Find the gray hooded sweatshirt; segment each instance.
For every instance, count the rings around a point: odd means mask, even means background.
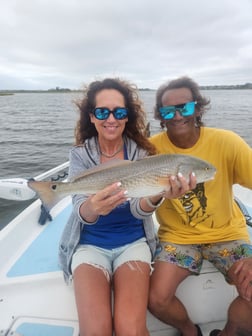
[[[72,278],[71,269],[71,265],[72,257],[79,243],[81,231],[85,229],[85,225],[94,225],[95,223],[85,222],[79,213],[79,206],[87,199],[88,195],[74,195],[72,199],[73,205],[73,209],[71,214],[63,231],[59,246],[59,264],[63,271],[65,280],[69,284]],[[76,176],[84,172],[85,170],[100,164],[100,155],[97,137],[93,137],[85,141],[84,145],[73,147],[70,152],[70,163],[68,180],[72,179]],[[152,212],[146,212],[141,209],[139,203],[139,199],[134,198],[130,200],[130,207],[132,215],[139,219],[142,219],[144,227],[146,238],[153,257],[156,249],[157,242],[157,238],[152,217]],[[129,160],[133,161],[141,159],[147,155],[146,151],[138,147],[134,141],[124,136],[124,143],[127,149],[127,155]]]

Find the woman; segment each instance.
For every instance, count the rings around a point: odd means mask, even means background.
[[[74,288],[79,320],[80,335],[94,335],[111,336],[113,332],[117,335],[137,335],[145,336],[149,335],[146,326],[146,313],[151,263],[156,244],[154,229],[151,215],[162,200],[160,195],[146,199],[127,199],[127,191],[120,188],[120,180],[93,195],[73,195],[73,212],[64,231],[60,247],[60,261],[67,280],[73,276]],[[108,164],[110,160],[119,159],[136,160],[155,153],[155,149],[148,141],[145,135],[145,115],[138,97],[136,88],[125,81],[107,78],[101,81],[95,81],[86,88],[83,99],[78,105],[80,116],[76,129],[76,146],[71,150],[69,175],[70,179],[88,169],[101,164]],[[164,197],[175,197],[185,192],[190,187],[181,177],[182,188],[179,190],[174,177],[169,183],[173,190]],[[114,295],[113,314],[112,314],[111,291],[112,284]]]

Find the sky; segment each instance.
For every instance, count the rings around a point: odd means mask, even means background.
[[[108,77],[119,77],[135,84],[140,88],[155,89],[167,81],[184,75],[192,78],[201,85],[226,85],[252,83],[252,0],[113,0],[0,0],[0,90],[31,89],[45,90],[57,87],[75,89],[80,89],[91,81]]]

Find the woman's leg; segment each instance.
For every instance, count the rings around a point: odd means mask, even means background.
[[[94,266],[86,264],[80,264],[75,270],[73,275],[74,283],[75,298],[77,307],[79,322],[80,336],[96,335],[99,336],[112,336],[112,323],[111,300],[111,286],[103,270]]]
[[[148,262],[134,261],[128,261],[117,268],[117,269],[114,275],[114,320],[115,336],[148,336],[149,334],[146,325],[146,319],[150,272],[150,266]]]

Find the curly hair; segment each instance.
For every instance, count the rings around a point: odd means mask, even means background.
[[[150,155],[155,154],[155,148],[149,141],[147,137],[148,133],[146,117],[143,107],[143,105],[139,97],[138,90],[136,86],[124,80],[117,78],[104,78],[106,79],[94,81],[84,88],[84,95],[82,99],[76,103],[80,113],[80,117],[75,128],[75,144],[78,145],[84,144],[85,140],[98,135],[97,131],[94,125],[90,120],[90,114],[94,109],[96,105],[96,97],[97,93],[105,89],[115,89],[123,95],[128,112],[128,119],[123,134],[134,140],[138,146],[146,150]]]
[[[209,109],[210,100],[205,97],[201,95],[200,90],[198,84],[189,77],[184,76],[177,79],[175,79],[160,86],[157,91],[156,96],[156,102],[154,108],[154,115],[155,119],[161,120],[160,124],[163,129],[165,126],[165,121],[161,117],[159,112],[159,108],[162,107],[162,98],[164,94],[167,90],[186,88],[190,90],[194,101],[197,101],[196,107],[195,107],[199,114],[196,118],[196,123],[198,127],[204,126],[202,119],[203,114]]]

